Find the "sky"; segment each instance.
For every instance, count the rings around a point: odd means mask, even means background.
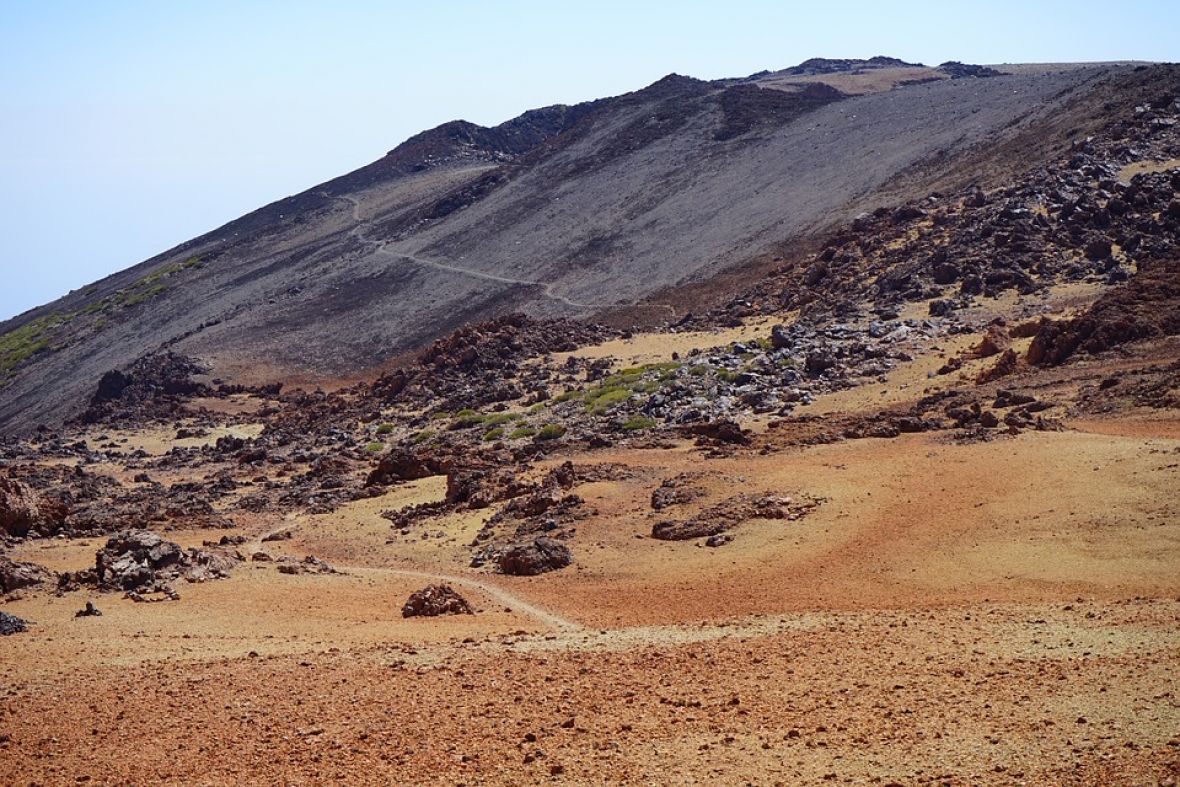
[[[1171,0],[1104,2],[910,0],[904,4],[831,0],[803,2],[522,2],[268,1],[0,0],[0,321],[132,265],[261,206],[370,162],[420,130],[457,118],[492,126],[533,107],[587,100],[636,90],[671,72],[709,79],[783,68],[811,57],[868,57],[881,54],[934,65],[949,60],[980,63],[1130,60],[1180,61],[1180,2]]]

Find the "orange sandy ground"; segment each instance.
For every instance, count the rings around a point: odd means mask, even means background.
[[[441,479],[427,479],[328,515],[291,519],[298,538],[271,551],[312,552],[344,567],[345,576],[285,577],[266,564],[245,564],[229,581],[182,587],[182,602],[144,605],[100,595],[101,618],[73,620],[85,597],[31,595],[5,608],[37,623],[32,633],[0,641],[5,696],[0,703],[0,782],[7,783],[458,783],[714,783],[887,782],[1156,784],[1180,768],[1180,495],[1180,447],[1171,422],[1129,422],[1125,427],[1024,435],[962,446],[931,435],[849,442],[762,456],[707,460],[689,446],[572,458],[627,462],[634,478],[576,489],[598,513],[578,526],[575,569],[534,578],[494,577],[464,568],[465,543],[482,521],[478,513],[444,519],[425,528],[439,537],[392,539],[379,510],[442,495]],[[797,522],[752,520],[723,549],[643,538],[654,520],[645,500],[660,479],[681,470],[700,472],[711,501],[741,490],[824,497],[821,507]],[[405,621],[397,614],[401,600],[425,581],[405,569],[474,579],[503,590],[509,601],[460,585],[482,611],[471,617]],[[52,542],[17,554],[63,570],[88,564],[98,543]],[[178,540],[193,544],[212,534],[181,533]]]

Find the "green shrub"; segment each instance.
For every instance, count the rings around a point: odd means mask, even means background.
[[[518,439],[535,436],[537,433],[537,429],[527,426],[523,426],[516,429],[508,435],[509,439]]]
[[[587,397],[585,404],[587,411],[595,415],[600,415],[613,406],[630,398],[632,392],[629,388],[615,387],[593,390]]]
[[[51,349],[51,335],[64,324],[70,320],[64,315],[53,313],[35,319],[22,326],[0,336],[0,373],[7,374],[32,356]]]
[[[564,426],[557,424],[546,424],[540,430],[536,436],[538,440],[554,440],[559,439],[566,434],[566,430]]]
[[[499,439],[504,436],[504,431],[503,427],[493,427],[485,432],[482,439],[485,441],[493,441]]]
[[[634,431],[644,430],[656,426],[656,421],[649,417],[636,415],[628,419],[623,425],[623,430]]]
[[[380,442],[371,442],[365,447],[365,451],[369,453],[378,453],[384,449],[384,444]]]
[[[565,402],[577,398],[583,397],[586,392],[576,389],[570,389],[554,397],[553,401],[558,402]]]
[[[495,413],[483,417],[482,421],[484,425],[491,426],[497,426],[518,420],[523,416],[518,413]]]
[[[392,433],[394,429],[394,425],[389,423],[383,423],[378,426],[376,430],[376,434],[381,435]]]
[[[434,437],[437,433],[433,430],[426,429],[428,430],[422,430],[411,436],[410,440],[412,444],[419,444]]]
[[[480,425],[484,422],[484,417],[477,413],[465,411],[460,411],[459,415],[452,423],[452,428],[457,429],[468,428]]]

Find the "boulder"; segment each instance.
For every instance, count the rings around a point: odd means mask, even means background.
[[[98,585],[107,590],[140,591],[150,592],[162,589],[168,582],[181,578],[191,582],[199,582],[226,577],[238,558],[227,554],[193,549],[186,550],[154,533],[144,530],[126,530],[111,536],[103,548],[96,553],[95,571]]]
[[[23,588],[56,581],[54,573],[40,565],[32,563],[14,561],[6,557],[0,556],[0,592],[7,593]]]
[[[984,336],[979,343],[969,352],[968,357],[975,358],[985,358],[1000,354],[1010,347],[1011,339],[1006,327],[1001,324],[990,324],[987,329]]]
[[[721,533],[728,529],[732,523],[726,519],[718,518],[693,518],[686,520],[664,520],[656,523],[653,527],[651,533],[652,537],[659,540],[689,540],[702,537],[710,537]]]
[[[385,485],[398,481],[414,480],[446,472],[445,468],[439,460],[429,455],[419,455],[407,449],[395,449],[380,459],[379,465],[369,474],[365,485]]]
[[[572,554],[568,547],[546,536],[541,536],[529,543],[510,546],[500,556],[498,562],[499,569],[503,574],[530,576],[564,568],[572,563]]]
[[[1094,261],[1098,261],[1110,258],[1112,253],[1112,244],[1108,239],[1100,238],[1091,241],[1086,244],[1084,248],[1084,253],[1087,259]]]
[[[691,424],[678,428],[682,434],[694,436],[721,443],[748,445],[751,441],[747,433],[743,431],[737,423],[731,420],[722,419],[714,421]]]
[[[11,614],[0,611],[0,637],[27,631],[28,627],[27,621]]]
[[[97,617],[103,614],[91,601],[87,601],[85,607],[75,613],[75,618],[88,617]]]
[[[475,614],[468,602],[448,585],[430,585],[420,590],[412,593],[402,608],[402,617],[431,616],[462,614]]]
[[[67,513],[64,506],[52,500],[48,500],[25,484],[4,475],[0,475],[0,536],[25,537],[31,532],[37,532],[43,535],[51,534],[59,530]]]
[[[1012,374],[1016,371],[1019,365],[1019,358],[1013,349],[1009,348],[1003,352],[993,365],[981,371],[977,376],[976,384],[984,384]]]
[[[794,342],[790,334],[784,325],[780,324],[776,324],[772,329],[770,338],[772,346],[776,349],[788,349],[792,347]]]

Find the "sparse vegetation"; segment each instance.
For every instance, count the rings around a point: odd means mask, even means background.
[[[477,426],[497,427],[524,417],[519,413],[501,413],[481,414],[474,410],[464,409],[459,412],[456,419],[452,424],[453,429],[471,428]]]
[[[389,423],[383,423],[378,426],[376,430],[376,434],[383,435],[388,434],[394,431],[394,425]]]
[[[534,436],[538,433],[536,429],[528,426],[523,426],[517,428],[511,432],[508,436],[509,439],[520,439]]]
[[[384,449],[384,444],[380,442],[374,441],[366,445],[365,451],[369,453],[378,453]]]
[[[16,329],[0,336],[0,374],[9,375],[19,366],[34,355],[52,349],[52,337],[59,328],[72,320],[75,315],[54,313],[35,319]]]
[[[633,395],[652,393],[658,390],[665,384],[675,380],[677,372],[682,366],[681,362],[672,361],[625,368],[605,378],[596,386],[587,390],[568,390],[554,399],[560,402],[581,398],[584,402],[587,412],[596,415],[602,415],[628,399]]]
[[[565,435],[566,431],[564,426],[557,424],[550,423],[543,426],[537,434],[536,439],[546,441],[559,439]]]
[[[415,445],[420,444],[435,437],[437,433],[433,430],[428,429],[417,432],[410,437],[410,442]]]
[[[595,415],[602,415],[612,407],[630,398],[632,394],[631,389],[620,387],[606,387],[594,390],[593,395],[588,394],[585,402],[586,410]]]
[[[484,432],[482,439],[485,441],[493,441],[502,438],[504,435],[504,431],[503,427],[494,427]]]
[[[484,417],[483,423],[488,426],[496,426],[505,424],[522,418],[521,414],[517,413],[495,413]]]
[[[656,421],[649,417],[637,415],[628,419],[623,425],[623,429],[629,431],[638,431],[648,429],[656,426]]]

